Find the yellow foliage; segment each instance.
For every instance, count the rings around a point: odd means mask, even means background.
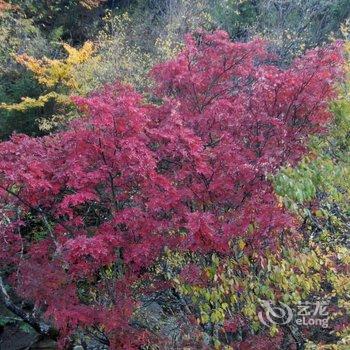
[[[40,96],[36,99],[28,97],[23,97],[21,102],[10,104],[1,104],[0,108],[9,110],[24,111],[28,109],[42,107],[50,100],[54,100],[59,104],[65,105],[70,104],[69,94],[74,93],[79,93],[81,86],[75,77],[75,71],[79,65],[83,64],[91,58],[94,51],[93,44],[88,41],[79,49],[74,48],[67,44],[62,44],[67,53],[67,57],[63,59],[50,59],[45,57],[42,59],[37,59],[26,54],[15,56],[15,60],[20,64],[24,66],[33,73],[35,77],[41,85],[45,86],[47,90],[45,94]]]
[[[66,60],[67,64],[75,65],[80,64],[86,61],[91,57],[94,50],[94,48],[92,42],[88,41],[84,43],[84,44],[81,49],[76,49],[67,44],[63,44],[64,49],[68,52],[68,56]]]
[[[213,254],[210,265],[202,268],[209,280],[206,286],[184,283],[178,278],[172,278],[179,292],[190,299],[198,307],[200,314],[199,322],[203,324],[215,324],[222,326],[225,320],[233,315],[241,314],[248,319],[254,332],[258,332],[264,326],[259,322],[258,311],[261,306],[261,300],[280,301],[287,304],[293,309],[301,302],[307,301],[314,296],[320,296],[327,300],[336,295],[340,317],[345,310],[349,310],[349,304],[350,276],[339,271],[339,260],[344,264],[348,259],[348,249],[341,246],[337,246],[326,249],[317,243],[310,243],[310,247],[304,251],[283,248],[280,252],[266,253],[263,264],[258,260],[245,254],[243,242],[240,238],[232,248],[232,256],[224,259]],[[168,253],[167,259],[171,265],[181,261],[179,265],[183,265],[184,260],[178,257],[179,253]],[[271,325],[269,331],[271,336],[275,336],[279,331],[278,325]],[[314,349],[346,349],[338,343],[337,347],[319,348]],[[324,290],[323,285],[332,285],[332,290]]]
[[[61,84],[71,89],[78,89],[78,84],[74,77],[73,72],[75,67],[87,61],[92,56],[93,50],[93,44],[88,41],[83,46],[81,49],[76,49],[67,44],[62,44],[69,57],[60,60],[56,59],[52,60],[45,57],[42,60],[34,58],[25,54],[19,55],[15,57],[16,61],[24,66],[34,74],[39,83],[49,88],[56,86],[57,84]]]
[[[70,102],[68,96],[59,94],[55,92],[50,92],[50,93],[43,95],[40,96],[36,99],[28,97],[23,97],[21,102],[9,105],[8,105],[4,103],[0,104],[0,108],[6,109],[9,110],[15,110],[23,112],[31,108],[36,108],[43,107],[48,101],[52,99],[55,100],[60,103],[65,104],[69,104]]]
[[[101,3],[105,1],[106,0],[80,0],[79,3],[84,7],[89,10],[93,10],[92,9],[97,7],[101,5]]]

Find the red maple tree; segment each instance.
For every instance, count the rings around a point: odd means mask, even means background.
[[[7,280],[21,298],[32,301],[36,310],[59,330],[61,342],[77,329],[99,329],[112,349],[136,349],[147,341],[147,332],[132,325],[132,313],[137,304],[141,286],[151,278],[151,267],[163,253],[165,248],[204,254],[211,252],[230,255],[230,243],[245,235],[251,250],[258,252],[275,245],[279,233],[293,227],[294,219],[279,205],[267,176],[274,173],[283,165],[296,163],[305,153],[307,136],[321,131],[331,117],[326,106],[334,93],[333,82],[340,74],[341,52],[338,46],[312,50],[286,68],[278,66],[278,59],[267,52],[265,42],[258,40],[246,43],[232,43],[226,33],[219,31],[212,34],[198,33],[187,37],[185,49],[174,59],[156,66],[151,73],[156,83],[155,104],[145,103],[143,97],[128,86],[114,84],[87,98],[74,98],[84,116],[70,124],[66,130],[49,136],[34,138],[23,135],[14,135],[11,140],[0,144],[1,231],[0,265],[7,270]]]

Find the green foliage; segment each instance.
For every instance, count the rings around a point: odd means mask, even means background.
[[[109,11],[104,18],[104,27],[101,31],[96,39],[97,55],[78,67],[74,73],[76,80],[80,82],[83,90],[84,95],[99,88],[105,84],[110,83],[118,79],[124,82],[133,84],[140,89],[144,89],[151,84],[147,74],[154,61],[150,54],[141,49],[139,45],[132,40],[135,29],[133,25],[133,19],[126,13],[114,15]]]
[[[213,343],[220,343],[219,336],[214,332],[216,328],[222,331],[225,324],[233,318],[235,319],[235,335],[239,340],[239,335],[247,329],[256,334],[261,333],[265,328],[258,318],[258,312],[262,310],[262,300],[269,300],[275,303],[280,301],[290,306],[296,314],[298,303],[318,299],[326,300],[332,298],[332,308],[338,310],[331,315],[333,322],[347,315],[350,304],[348,292],[350,288],[350,278],[343,269],[349,262],[349,249],[341,245],[321,247],[316,241],[299,245],[297,249],[283,249],[278,252],[268,252],[261,258],[256,254],[250,255],[241,243],[235,244],[232,249],[232,256],[225,260],[213,254],[211,261],[203,262],[203,268],[202,272],[207,278],[207,284],[188,283],[179,278],[175,278],[178,290],[184,297],[190,298],[192,305],[198,309],[198,321],[203,327],[211,332]],[[268,330],[269,334],[273,337],[283,330],[283,326],[271,324]],[[338,336],[343,337],[344,332],[338,332]],[[221,344],[223,347],[224,343],[221,337]],[[173,257],[169,261],[175,261]]]
[[[209,1],[209,8],[212,20],[215,25],[229,32],[232,37],[237,38],[244,39],[250,36],[252,26],[254,26],[259,18],[259,10],[257,2],[245,0],[228,0],[224,1]]]
[[[147,91],[152,83],[148,73],[150,69],[154,64],[173,57],[181,49],[185,33],[200,28],[208,27],[210,19],[205,0],[193,2],[188,0],[183,0],[164,2],[150,0],[137,2],[127,10],[107,11],[103,20],[103,27],[95,39],[98,55],[93,59],[88,61],[76,72],[77,80],[82,81],[85,88],[84,94],[92,91],[106,83],[111,83],[117,79],[131,84],[141,91]]]
[[[6,103],[12,103],[19,100],[23,96],[37,97],[41,92],[41,88],[35,81],[32,74],[19,67],[13,59],[13,56],[22,52],[28,52],[28,54],[35,56],[39,54],[44,54],[48,52],[48,43],[30,19],[25,18],[12,12],[6,12],[1,14],[0,19],[0,101]],[[38,129],[34,120],[44,113],[50,113],[50,108],[46,111],[40,110],[39,113],[30,111],[28,113],[12,112],[0,110],[0,138],[3,139],[8,137],[13,131],[24,132],[31,134],[38,134]]]
[[[350,63],[349,59],[344,67],[348,75],[341,88],[339,97],[330,107],[333,113],[333,120],[324,136],[310,138],[310,155],[304,159],[295,169],[289,168],[283,169],[274,179],[275,188],[277,193],[282,199],[285,206],[297,213],[300,217],[305,219],[304,226],[312,231],[312,235],[317,235],[320,239],[330,241],[337,239],[344,240],[349,231],[350,204],[349,202],[350,194],[350,104],[349,84],[350,78],[349,72]],[[312,205],[312,201],[317,199],[319,204],[318,208]],[[346,42],[345,49],[348,55],[350,51],[350,46]]]
[[[34,56],[47,54],[49,49],[48,43],[38,28],[34,24],[32,20],[12,12],[5,12],[0,15],[0,74],[10,73],[14,70],[16,65],[11,56],[14,54],[26,53]]]
[[[0,314],[0,328],[6,326],[17,325],[20,330],[26,333],[33,333],[34,331],[32,327],[26,323],[21,319],[9,312],[5,313],[7,314]]]
[[[55,0],[47,1],[25,0],[11,0],[10,2],[16,6],[16,11],[22,13],[24,17],[32,19],[36,27],[46,34],[48,40],[52,42],[59,39],[74,44],[78,44],[88,40],[93,36],[97,29],[100,15],[102,10],[100,6],[102,2],[97,0]]]
[[[346,0],[295,0],[291,1],[281,0],[260,0],[256,1],[248,0],[232,0],[220,1],[210,0],[210,11],[215,25],[220,27],[230,32],[233,37],[248,38],[257,35],[268,39],[273,45],[275,50],[287,60],[292,56],[300,54],[307,48],[314,47],[328,41],[330,36],[334,35],[339,37],[340,33],[340,25],[349,17],[350,9],[350,3]]]
[[[285,56],[298,54],[302,52],[307,48],[320,45],[328,40],[330,35],[335,34],[340,34],[340,25],[349,16],[350,6],[349,2],[345,0],[330,1],[326,0],[314,0],[276,1],[264,0],[260,2],[260,21],[256,21],[256,32],[271,40],[276,44],[279,53]]]

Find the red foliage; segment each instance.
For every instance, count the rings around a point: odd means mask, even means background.
[[[187,251],[230,253],[229,242],[246,235],[252,249],[258,250],[274,243],[274,239],[279,232],[293,227],[293,219],[278,204],[267,176],[283,165],[296,163],[305,151],[305,140],[309,134],[319,132],[329,119],[326,102],[333,96],[332,83],[340,73],[341,54],[338,46],[310,51],[286,69],[279,68],[274,57],[266,53],[264,42],[232,43],[225,32],[202,33],[187,37],[187,46],[177,58],[155,67],[153,72],[161,105],[144,104],[141,96],[128,87],[115,84],[88,98],[76,98],[75,102],[84,111],[85,117],[73,122],[66,131],[40,138],[16,135],[8,142],[0,144],[0,181],[3,222],[4,229],[0,231],[0,264],[17,267],[10,279],[18,294],[35,302],[56,325],[64,338],[78,327],[99,326],[107,333],[112,349],[136,349],[139,343],[145,343],[145,333],[132,328],[130,321],[136,298],[135,289],[149,273],[148,269],[162,253],[165,247]],[[83,300],[77,287],[83,282],[98,289],[98,295]],[[114,264],[116,271],[113,278],[101,279],[101,270]],[[34,232],[44,232],[44,237],[37,239]]]

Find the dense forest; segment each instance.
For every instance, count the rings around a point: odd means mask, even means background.
[[[197,349],[244,350],[350,350],[350,0],[0,0],[0,349],[148,350]]]

